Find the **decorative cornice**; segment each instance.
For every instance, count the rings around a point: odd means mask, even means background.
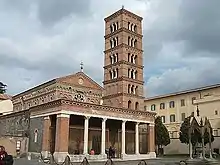
[[[140,51],[138,52],[143,53],[143,50],[133,47],[130,46],[124,43],[122,43],[118,45],[113,48],[108,49],[104,51],[104,53],[108,53],[118,49],[120,48],[124,48],[123,47],[135,50]]]
[[[19,97],[21,97],[31,92],[35,92],[36,90],[44,88],[48,86],[56,83],[56,79],[53,79],[44,83],[34,87],[30,89],[25,91],[13,96],[12,99],[13,100]]]
[[[136,36],[141,39],[143,38],[143,35],[137,33],[127,29],[128,28],[122,27],[112,33],[105,35],[104,38],[107,39],[113,37],[115,35],[116,35],[121,32],[126,32],[132,34],[130,35]]]
[[[148,117],[155,117],[156,113],[153,112],[143,111],[136,110],[132,110],[121,108],[112,107],[103,105],[94,104],[90,103],[80,102],[72,101],[64,99],[60,99],[49,103],[45,103],[45,104],[34,107],[30,109],[30,112],[39,110],[43,111],[41,110],[49,109],[60,106],[65,107],[66,105],[76,107],[80,107],[84,109],[88,109],[92,111],[92,110],[103,111],[103,112],[107,111],[115,113],[122,113],[128,115],[136,115]]]
[[[108,95],[101,97],[104,99],[108,99],[120,96],[126,96],[140,99],[144,99],[144,97],[143,96],[133,95],[135,94],[121,93],[118,93],[114,94]]]
[[[143,67],[145,66],[138,65],[124,60],[120,60],[122,61],[119,61],[115,63],[107,65],[102,68],[106,69],[111,68],[113,66],[118,66],[116,65],[124,64],[134,67],[141,69],[145,68]]]
[[[30,115],[29,110],[22,110],[24,111],[19,111],[10,113],[5,115],[0,116],[0,121],[2,119],[14,117],[23,115],[27,115],[28,114],[29,116],[29,113]]]
[[[122,14],[127,14],[140,21],[144,20],[143,19],[143,18],[127,10],[122,8],[123,9],[121,9],[109,16],[104,19],[106,22],[109,21],[114,18]]]
[[[103,81],[103,84],[106,85],[112,83],[114,83],[120,81],[128,81],[130,83],[136,83],[142,85],[144,85],[144,81],[140,81],[140,80],[133,79],[123,76],[118,78],[105,81]]]

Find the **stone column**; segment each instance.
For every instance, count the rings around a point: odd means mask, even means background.
[[[91,117],[86,116],[84,122],[84,149],[83,154],[87,155],[88,153],[88,136],[89,122],[89,118]]]
[[[69,121],[70,115],[68,114],[59,114],[57,115],[56,130],[55,148],[55,152],[54,155],[55,159],[59,162],[63,162],[68,153],[69,139]]]
[[[42,153],[43,157],[47,158],[48,156],[48,154],[50,150],[50,128],[51,124],[50,117],[48,116],[46,117],[44,117],[43,133],[43,137],[42,148]]]
[[[105,152],[105,148],[106,150],[105,146],[106,142],[106,120],[108,119],[104,118],[102,120],[102,132],[101,147],[101,153],[102,155],[106,155]]]
[[[148,152],[151,158],[156,158],[155,147],[155,129],[154,131],[155,127],[154,129],[154,124],[148,124],[148,139],[147,137],[148,143]]]
[[[137,122],[135,126],[135,153],[138,154],[139,154],[139,123]]]
[[[125,134],[125,127],[126,121],[122,121],[122,141],[120,142],[122,142],[121,146],[122,144],[121,153],[123,159],[123,155],[127,154],[126,153],[125,150],[125,137],[126,139]]]

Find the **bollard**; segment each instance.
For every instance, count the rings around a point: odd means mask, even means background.
[[[90,165],[86,157],[85,157],[81,163],[80,165]]]
[[[141,160],[138,164],[139,165],[147,165],[146,161],[145,160]]]
[[[179,164],[180,165],[186,165],[186,162],[182,160],[181,160]]]
[[[109,158],[106,162],[105,165],[114,165],[113,161],[111,161],[113,160]]]
[[[67,155],[65,159],[65,161],[64,165],[70,165],[70,157]]]

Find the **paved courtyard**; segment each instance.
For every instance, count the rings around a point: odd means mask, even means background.
[[[173,158],[175,159],[170,158],[166,158],[166,159],[147,160],[146,159],[147,165],[178,165],[181,159]],[[36,161],[38,160],[33,160],[29,161],[25,159],[15,159],[15,161],[14,165],[44,165],[46,164]],[[138,163],[141,161],[114,161],[114,165],[138,165]],[[106,162],[89,162],[90,165],[105,165]],[[72,163],[72,165],[80,165],[80,163]],[[144,165],[145,164],[141,164],[139,165]]]

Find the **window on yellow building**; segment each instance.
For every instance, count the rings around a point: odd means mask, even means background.
[[[162,123],[165,123],[165,116],[161,116]]]
[[[175,115],[173,114],[171,115],[170,116],[170,122],[175,122]]]
[[[144,110],[147,111],[147,106],[144,106]]]
[[[170,108],[174,108],[175,106],[175,102],[174,101],[170,101],[169,106]]]
[[[151,106],[151,111],[155,111],[156,109],[156,105],[154,104],[152,105]]]
[[[215,111],[215,115],[218,115],[218,111],[216,109]]]
[[[182,113],[181,116],[181,120],[184,121],[185,119],[185,113]]]
[[[181,99],[181,106],[185,106],[185,100],[183,99]]]
[[[160,103],[160,109],[165,109],[165,103]]]
[[[193,97],[192,100],[192,104],[194,104],[194,100],[196,100],[196,97]]]

